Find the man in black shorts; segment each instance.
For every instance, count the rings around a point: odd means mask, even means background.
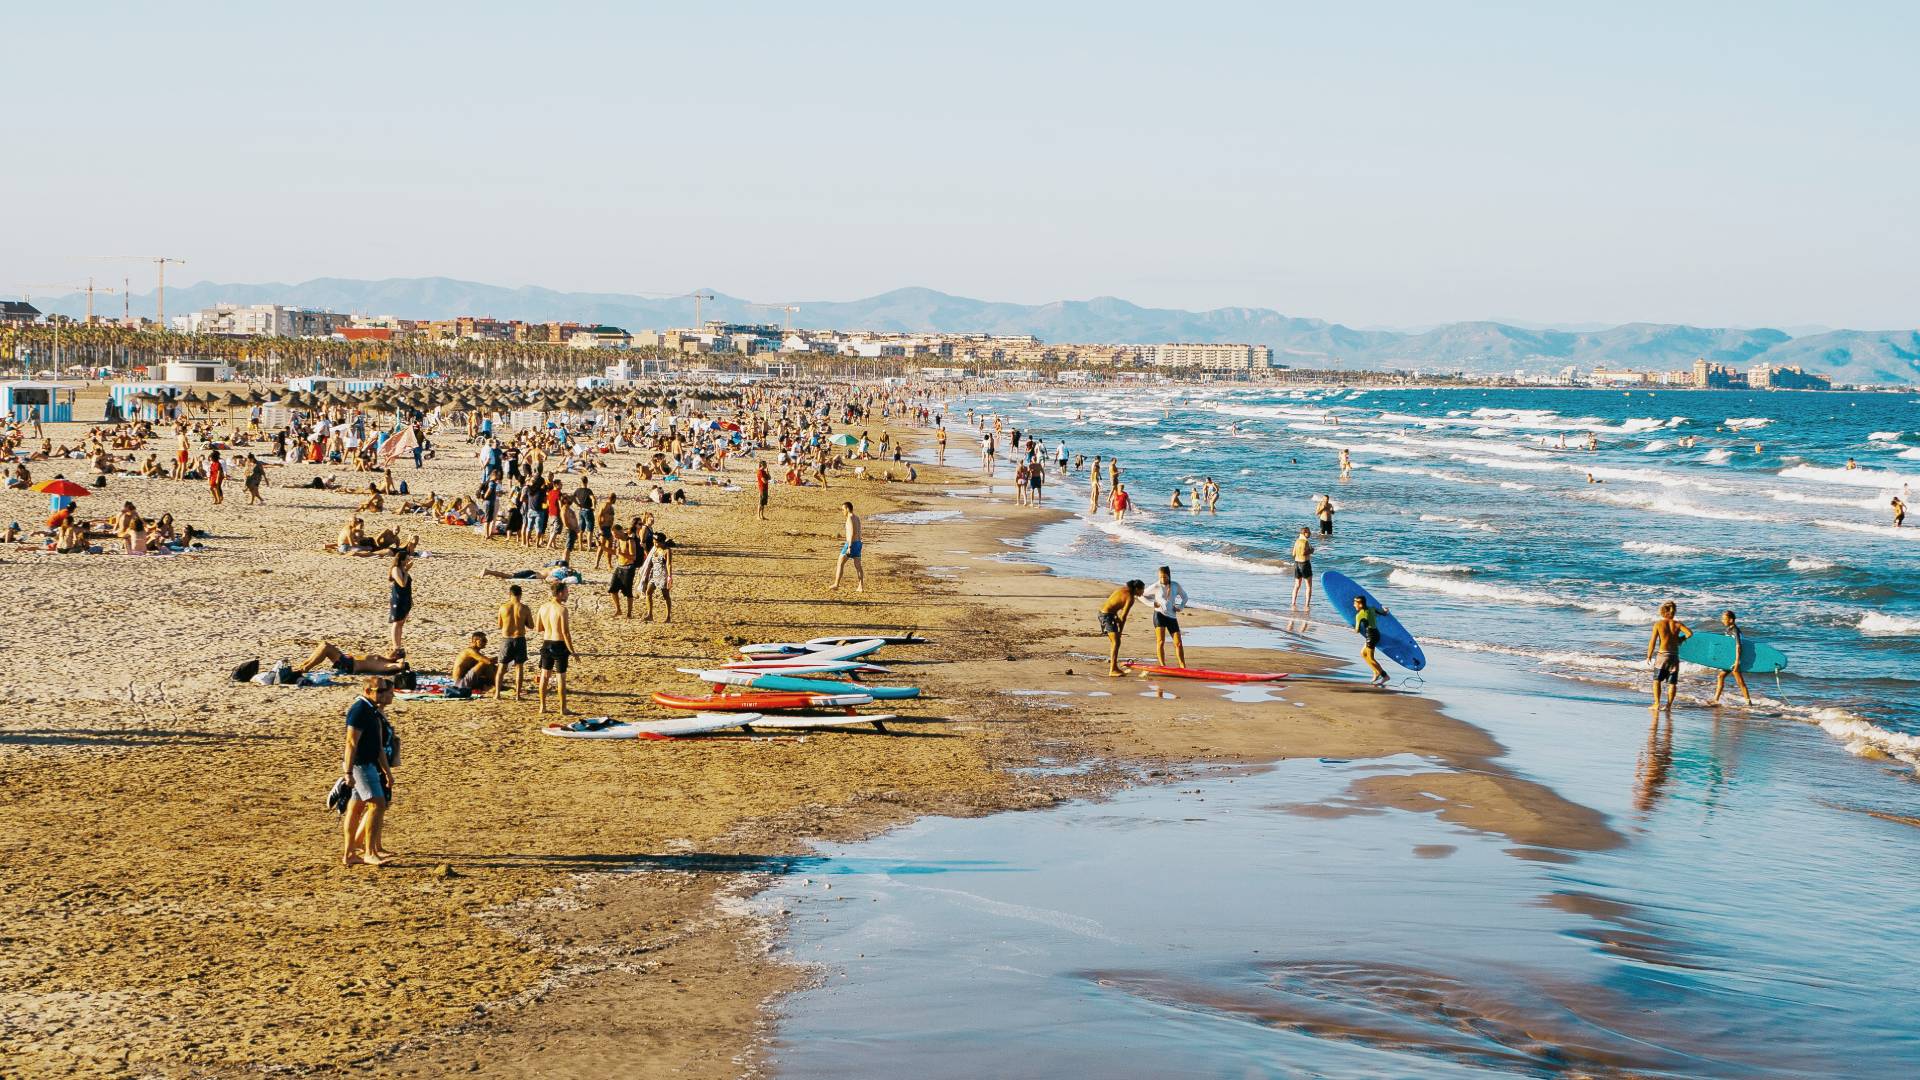
[[[1292,551],[1294,574],[1294,582],[1290,610],[1299,607],[1299,594],[1304,584],[1306,591],[1307,608],[1310,609],[1313,590],[1313,571],[1311,559],[1314,548],[1311,542],[1309,528],[1302,525],[1295,540]]]
[[[1169,566],[1160,566],[1156,581],[1144,590],[1141,598],[1152,605],[1157,663],[1165,667],[1165,645],[1170,635],[1174,643],[1179,667],[1185,668],[1184,647],[1177,615],[1189,600],[1184,588],[1172,580]]]
[[[561,715],[568,715],[566,700],[566,675],[574,649],[570,634],[570,626],[566,607],[567,584],[556,581],[552,586],[552,596],[536,613],[534,628],[539,631],[543,639],[539,654],[539,713],[546,713],[547,691],[550,678],[557,682],[558,709]]]

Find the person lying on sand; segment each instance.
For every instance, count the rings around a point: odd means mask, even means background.
[[[321,641],[307,661],[293,669],[298,674],[305,674],[323,665],[330,665],[334,672],[340,674],[390,675],[408,668],[404,650],[395,650],[392,655],[371,654],[356,658],[330,641]]]

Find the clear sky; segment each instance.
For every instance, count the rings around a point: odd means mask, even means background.
[[[1108,294],[1163,307],[1261,306],[1360,325],[1414,325],[1469,318],[1883,328],[1920,326],[1920,78],[1920,3],[967,3],[533,3],[20,3],[9,5],[0,60],[7,130],[0,142],[0,290],[120,270],[71,255],[164,254],[189,259],[172,280],[252,281],[436,275],[573,290],[674,293],[705,285],[759,300],[851,299],[907,284],[1020,303]],[[134,268],[136,291],[151,286],[151,266]]]

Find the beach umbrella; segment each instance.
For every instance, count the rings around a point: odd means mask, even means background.
[[[92,494],[90,489],[64,478],[55,478],[32,486],[33,491],[55,496],[78,497]]]
[[[850,434],[844,433],[839,433],[831,436],[828,441],[833,444],[841,446],[853,446],[858,444],[858,438]]]

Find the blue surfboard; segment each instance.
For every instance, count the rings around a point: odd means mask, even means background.
[[[1391,613],[1376,616],[1381,639],[1375,650],[1409,671],[1422,671],[1427,663],[1424,654],[1414,638]],[[1353,601],[1355,597],[1364,598],[1369,606],[1378,609],[1385,606],[1345,574],[1329,570],[1322,574],[1324,595],[1351,628],[1354,615]]]
[[[755,689],[792,692],[838,694],[858,693],[867,695],[877,700],[895,700],[919,697],[920,691],[917,687],[872,686],[864,684],[834,680],[822,680],[772,675],[762,675],[752,679],[748,685]]]

